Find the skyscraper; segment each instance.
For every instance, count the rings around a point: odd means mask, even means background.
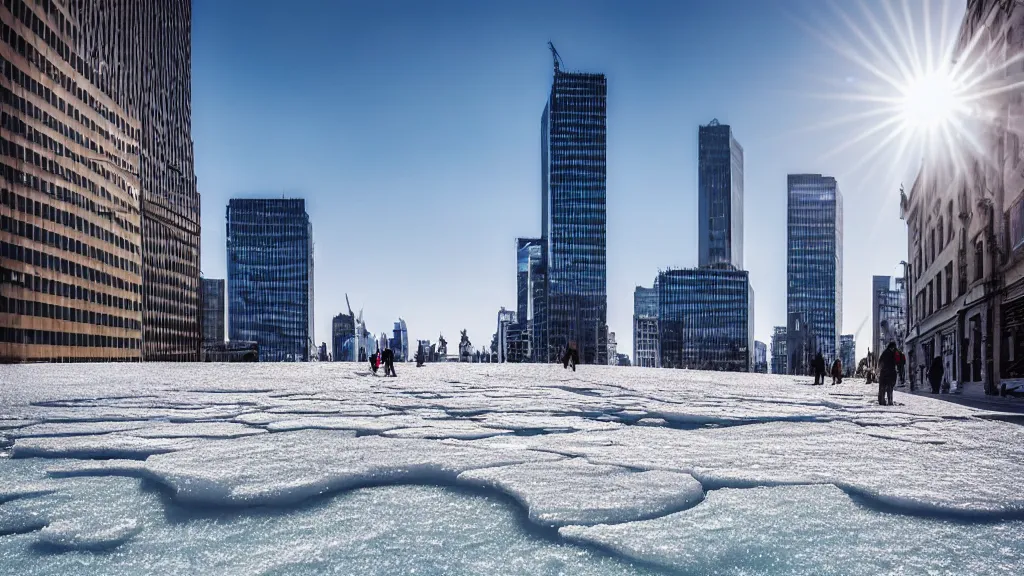
[[[783,375],[788,373],[787,334],[787,326],[774,326],[771,342],[771,373]]]
[[[395,357],[395,361],[404,362],[408,360],[409,354],[409,345],[407,325],[404,319],[400,318],[394,323],[393,330],[393,338],[390,345]]]
[[[636,287],[634,294],[633,338],[633,365],[640,367],[661,367],[660,357],[658,311],[658,287],[656,282],[654,288]]]
[[[698,209],[699,244],[698,266],[703,267],[730,266],[736,269],[743,269],[743,150],[732,134],[731,127],[714,120],[707,125],[698,127]]]
[[[356,325],[354,316],[350,313],[348,314],[342,313],[335,316],[332,320],[332,353],[333,361],[338,362],[355,362],[359,360],[358,340],[356,330]]]
[[[750,285],[748,272],[722,268],[671,269],[660,273],[657,280],[661,362],[661,367],[747,372],[753,370],[754,352],[754,336],[753,317],[754,295]]]
[[[840,359],[842,363],[843,372],[844,376],[853,376],[856,370],[856,349],[855,336],[850,334],[840,336]]]
[[[222,343],[225,339],[225,279],[202,279],[203,339],[204,344],[209,343]]]
[[[543,239],[517,238],[517,319],[521,341],[519,345],[525,344],[525,353],[521,350],[517,360],[540,361],[536,354],[547,347],[540,345],[544,342],[543,315],[545,292],[543,251],[544,251]]]
[[[3,201],[25,215],[29,202],[47,224],[27,222],[12,212],[1,238],[7,254],[0,253],[0,302],[14,307],[0,337],[0,358],[7,360],[109,359],[198,360],[200,351],[199,197],[194,176],[191,131],[191,3],[187,0],[147,0],[112,2],[106,0],[13,1],[2,6],[2,108],[4,135],[2,170],[8,184]]]
[[[767,345],[764,342],[758,341],[754,341],[754,372],[761,373],[768,373]]]
[[[839,334],[842,329],[842,258],[843,251],[842,198],[836,179],[818,174],[788,175],[788,200],[787,309],[789,314],[801,313],[815,344],[829,362],[836,358],[839,351]],[[788,351],[791,359],[795,348],[791,344]],[[791,328],[788,333],[791,339],[795,335]]]
[[[555,61],[552,87],[542,115],[542,237],[545,249],[546,279],[546,349],[540,351],[540,358],[547,362],[557,360],[569,340],[576,340],[581,363],[607,364],[606,195],[606,105],[607,83],[603,74],[561,71],[561,60],[552,46]]]
[[[870,346],[870,353],[877,358],[878,353],[886,346],[880,342],[884,335],[880,329],[881,322],[883,318],[884,311],[883,307],[886,302],[887,296],[890,290],[891,280],[891,276],[881,276],[877,275],[872,277],[872,291],[871,295],[872,307],[872,338]]]
[[[227,211],[227,254],[229,305],[229,331],[231,340],[245,340],[259,342],[260,361],[306,361],[313,350],[313,245],[311,224],[302,199],[230,199]]]
[[[105,0],[69,0],[65,2],[36,2],[36,8],[56,31],[65,23],[77,39],[64,53],[69,56],[72,69],[77,64],[82,73],[138,121],[136,157],[128,167],[139,177],[142,219],[143,331],[143,354],[145,361],[198,361],[201,339],[200,278],[200,200],[194,171],[191,126],[191,0],[139,0],[120,2]],[[102,124],[114,130],[124,119],[108,115],[102,103],[96,113],[105,118]],[[62,54],[60,48],[51,44],[54,54]],[[105,151],[116,148],[108,144]],[[30,18],[25,23],[32,29]]]

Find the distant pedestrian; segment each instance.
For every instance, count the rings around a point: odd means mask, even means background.
[[[415,358],[416,362],[416,367],[422,367],[425,363],[425,355],[422,346],[418,350]]]
[[[826,363],[821,351],[820,349],[812,361],[812,368],[814,375],[814,385],[823,385],[826,372]]]
[[[878,400],[880,405],[893,405],[893,390],[897,379],[896,362],[896,346],[895,342],[890,342],[886,349],[881,354],[878,361],[879,369],[879,389]]]
[[[944,374],[944,368],[941,357],[936,356],[933,360],[927,375],[931,388],[933,394],[939,394]]]
[[[576,341],[572,340],[568,342],[563,358],[563,368],[567,368],[571,365],[574,372],[579,359]]]
[[[379,364],[379,356],[377,352],[375,352],[370,355],[369,361],[371,369],[374,375],[377,375]]]
[[[386,348],[383,352],[384,365],[385,377],[391,376],[392,377],[397,377],[394,367],[394,352],[390,348]]]
[[[842,363],[840,359],[836,359],[833,364],[831,368],[831,375],[833,380],[832,384],[834,385],[842,383],[843,372],[842,371]]]
[[[897,348],[895,353],[896,367],[899,383],[901,387],[906,385],[906,358],[902,351]]]

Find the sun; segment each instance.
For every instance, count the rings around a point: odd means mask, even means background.
[[[937,69],[911,79],[901,91],[901,115],[905,128],[920,133],[929,133],[947,128],[958,121],[958,116],[965,111],[965,101],[957,82],[948,69]]]

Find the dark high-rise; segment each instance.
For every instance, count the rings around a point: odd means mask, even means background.
[[[541,361],[556,361],[569,340],[576,340],[581,363],[607,364],[606,195],[606,103],[607,85],[605,75],[563,71],[557,52],[552,49],[555,58],[553,84],[542,117],[542,238],[545,246],[546,280],[546,348],[539,351]]]
[[[67,26],[77,40],[67,51],[72,67],[76,68],[139,122],[138,140],[141,146],[136,173],[141,187],[143,308],[143,358],[147,361],[198,361],[201,341],[200,276],[200,203],[194,171],[191,121],[191,0],[139,0],[112,2],[108,0],[66,0],[68,21],[54,0],[35,1],[35,10],[49,15],[50,22]],[[120,121],[102,108],[99,112],[115,129]]]
[[[743,150],[733,135],[730,127],[714,120],[707,125],[698,127],[698,220],[699,224],[698,263],[700,267],[729,266],[736,269],[743,269]]]
[[[843,239],[842,216],[842,197],[835,179],[817,174],[788,175],[788,206],[787,307],[789,315],[800,314],[807,326],[817,350],[810,350],[811,354],[819,350],[829,362],[839,354],[839,335],[842,329],[842,247]],[[791,341],[788,347],[790,373],[802,373],[803,367],[791,361],[798,352],[793,340],[796,333],[791,326],[787,334]]]
[[[229,306],[229,332],[231,340],[257,341],[261,361],[306,361],[313,350],[313,244],[311,224],[302,199],[231,199],[227,211],[227,255]]]
[[[203,339],[204,344],[211,343],[223,343],[225,339],[225,279],[202,279]]]

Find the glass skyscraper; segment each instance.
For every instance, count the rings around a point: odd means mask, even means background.
[[[542,116],[542,237],[545,248],[546,280],[545,333],[546,347],[539,351],[541,361],[556,361],[570,340],[576,340],[581,363],[607,364],[606,195],[606,103],[607,85],[605,75],[562,71],[556,53],[552,88]]]
[[[699,127],[698,142],[698,200],[699,246],[698,263],[700,267],[730,266],[737,269],[743,269],[743,150],[732,134],[731,127],[714,120],[707,125]]]
[[[817,347],[828,361],[836,358],[839,351],[839,335],[842,329],[842,247],[843,239],[842,216],[843,205],[840,190],[834,178],[817,174],[788,175],[788,209],[787,310],[789,314],[802,313]],[[789,354],[793,353],[795,347],[789,346]]]
[[[658,275],[658,310],[660,327],[661,367],[678,368],[747,372],[753,369],[754,341],[753,317],[754,297],[747,271],[722,268],[671,269]]]
[[[227,256],[229,303],[229,332],[231,340],[257,341],[259,345],[260,361],[306,361],[313,348],[313,245],[311,224],[302,199],[231,199],[227,211]]]
[[[659,327],[658,318],[658,288],[657,283],[654,288],[636,287],[634,294],[633,341],[633,365],[640,367],[660,367]]]
[[[788,375],[787,333],[787,326],[774,326],[771,342],[771,374]]]
[[[225,339],[225,279],[202,279],[202,303],[203,317],[202,326],[204,343],[222,343]]]
[[[545,347],[540,344],[544,341],[544,313],[545,287],[544,244],[542,239],[520,238],[517,241],[517,315],[520,337],[526,345],[526,352],[516,357],[522,360],[542,361],[536,354]]]

